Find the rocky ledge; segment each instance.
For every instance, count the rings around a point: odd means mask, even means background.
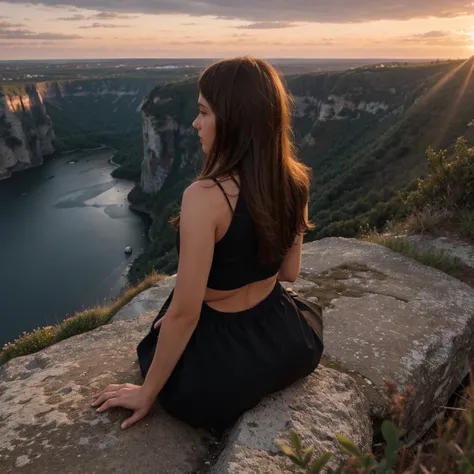
[[[467,372],[474,345],[474,290],[455,279],[380,246],[351,239],[329,238],[304,245],[302,277],[292,286],[311,298],[316,298],[325,306],[325,334],[326,352],[324,362],[310,377],[268,397],[241,418],[224,439],[216,440],[208,432],[192,429],[171,418],[157,406],[143,421],[123,432],[119,422],[129,414],[120,409],[99,415],[90,407],[91,395],[110,383],[120,381],[141,382],[134,350],[173,286],[174,278],[166,279],[139,295],[118,313],[108,325],[61,342],[36,354],[15,359],[0,368],[0,472],[31,473],[43,472],[54,473],[147,473],[293,473],[290,462],[279,454],[275,441],[287,438],[291,427],[300,433],[305,443],[313,445],[317,454],[326,451],[339,452],[335,434],[342,434],[352,439],[362,452],[370,452],[374,425],[385,414],[382,393],[385,380],[392,379],[400,386],[412,384],[416,393],[408,406],[407,428],[411,441],[420,437],[434,421],[439,407],[444,404]],[[342,460],[338,454],[330,460],[334,468]]]

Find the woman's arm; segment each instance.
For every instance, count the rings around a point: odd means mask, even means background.
[[[199,319],[213,257],[216,225],[216,214],[212,212],[209,200],[209,188],[205,188],[201,182],[195,182],[184,193],[181,207],[180,222],[180,254],[175,288],[173,298],[169,308],[162,320],[155,355],[146,377],[143,388],[150,397],[156,397],[164,386],[180,358],[196,327]]]
[[[133,414],[122,423],[122,429],[127,428],[143,418],[151,408],[157,395],[165,384],[182,354],[197,325],[199,318],[213,256],[217,215],[210,199],[212,190],[204,187],[202,183],[196,182],[185,191],[181,208],[180,227],[180,254],[177,279],[171,305],[162,320],[160,332],[154,358],[143,385],[123,384],[111,384],[104,390],[93,397],[92,406],[97,407],[97,412],[103,412],[114,407],[122,407],[133,410]]]
[[[300,233],[302,234],[298,234],[292,246],[289,250],[284,259],[281,266],[277,277],[279,281],[290,282],[296,281],[299,275],[301,264],[301,260],[302,248],[304,233]],[[304,211],[306,220],[308,217],[308,204],[307,204]]]

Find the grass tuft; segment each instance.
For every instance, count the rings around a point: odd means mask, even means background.
[[[424,249],[419,249],[409,242],[408,237],[399,236],[395,236],[387,234],[380,234],[375,231],[372,231],[361,236],[360,239],[361,240],[382,245],[406,256],[414,259],[424,264],[438,269],[448,274],[456,277],[460,271],[464,270],[465,264],[459,258],[451,256],[441,249],[430,248]]]
[[[65,339],[97,328],[109,322],[114,315],[124,306],[130,302],[135,296],[149,288],[166,276],[153,271],[135,286],[127,288],[123,294],[110,304],[106,306],[98,306],[79,312],[56,325],[36,329],[29,333],[25,332],[11,343],[7,343],[0,352],[0,365],[5,363],[14,358],[34,353]]]

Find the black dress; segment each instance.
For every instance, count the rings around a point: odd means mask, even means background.
[[[269,295],[262,301],[248,310],[231,313],[222,313],[203,303],[198,324],[174,370],[158,396],[161,405],[173,416],[195,427],[223,429],[235,422],[242,413],[256,405],[266,395],[284,388],[314,371],[319,363],[324,349],[322,333],[322,308],[286,290],[277,282]],[[216,245],[207,287],[222,290],[238,288],[252,282],[267,278],[277,273],[281,261],[271,265],[259,265],[256,256],[256,236],[254,227],[243,196],[239,195],[232,221],[226,234]],[[142,375],[145,379],[154,356],[159,332],[153,326],[167,311],[173,296],[173,291],[154,320],[149,332],[136,348]]]

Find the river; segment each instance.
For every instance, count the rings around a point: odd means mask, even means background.
[[[106,303],[119,294],[127,282],[126,271],[132,260],[146,244],[146,220],[128,208],[127,194],[134,185],[130,182],[112,178],[110,174],[115,167],[107,161],[113,153],[109,150],[96,150],[87,152],[63,154],[47,160],[43,166],[17,173],[9,179],[0,181],[0,347],[23,332],[62,321],[66,316],[96,304]],[[124,250],[129,244],[134,250],[131,256],[125,255]]]

